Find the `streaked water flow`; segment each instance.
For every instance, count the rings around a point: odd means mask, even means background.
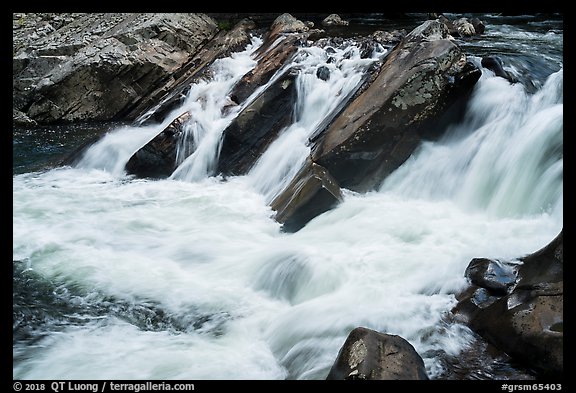
[[[563,69],[551,72],[534,94],[486,71],[476,86],[464,120],[448,129],[443,140],[426,143],[376,191],[360,195],[346,190],[344,202],[293,234],[282,233],[267,202],[284,186],[309,152],[305,142],[320,122],[332,115],[339,103],[359,83],[366,66],[382,53],[365,60],[353,55],[334,63],[325,63],[325,51],[310,47],[294,60],[298,67],[298,101],[293,123],[285,129],[248,174],[223,180],[212,176],[221,132],[240,108],[221,114],[226,95],[235,82],[255,64],[251,55],[260,42],[215,66],[214,77],[191,87],[189,99],[158,125],[117,128],[91,148],[79,165],[13,176],[13,256],[15,271],[13,369],[14,379],[324,379],[351,329],[359,325],[406,338],[422,356],[431,379],[444,374],[442,356],[456,356],[475,342],[470,330],[445,318],[456,303],[454,293],[465,287],[464,270],[473,257],[516,258],[539,249],[553,239],[563,226]],[[134,179],[122,170],[130,156],[185,111],[193,114],[188,137],[194,144],[179,156],[181,164],[171,178],[160,180]],[[315,77],[319,65],[330,66],[330,80]]]

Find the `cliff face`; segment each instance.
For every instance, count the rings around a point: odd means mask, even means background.
[[[14,77],[13,94],[14,118],[16,122],[47,124],[51,123],[77,121],[106,121],[118,119],[128,120],[137,115],[132,111],[142,100],[171,85],[177,74],[187,67],[194,54],[216,35],[218,28],[215,20],[203,14],[111,13],[96,14],[14,14],[13,31],[13,73]]]

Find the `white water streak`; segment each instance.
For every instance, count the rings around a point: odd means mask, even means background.
[[[159,127],[127,128],[111,134],[92,148],[79,167],[13,176],[13,258],[51,283],[57,283],[72,294],[57,300],[99,307],[103,298],[108,304],[155,304],[174,324],[152,332],[132,322],[138,310],[127,307],[122,314],[88,315],[83,323],[70,322],[70,315],[50,314],[55,329],[40,327],[30,340],[14,344],[13,379],[176,379],[325,379],[346,337],[354,327],[362,326],[406,338],[422,356],[431,379],[442,372],[441,354],[456,355],[471,343],[471,332],[460,324],[448,324],[444,318],[456,303],[454,293],[465,287],[464,269],[474,257],[510,259],[536,251],[553,239],[562,227],[562,71],[551,76],[540,93],[533,96],[499,78],[484,76],[479,83],[465,122],[440,143],[425,143],[417,154],[387,180],[380,191],[361,195],[345,191],[345,200],[338,207],[319,216],[295,234],[284,234],[266,203],[305,152],[305,134],[312,132],[322,114],[329,116],[335,102],[323,99],[322,93],[335,97],[335,86],[311,79],[312,64],[302,69],[296,124],[272,148],[283,147],[288,158],[285,164],[267,160],[279,152],[270,149],[250,176],[232,177],[226,182],[204,177],[194,182],[134,179],[118,176],[130,155],[163,128]],[[257,174],[266,167],[277,183],[264,181],[268,173]],[[334,82],[350,81],[333,69]],[[181,113],[178,109],[163,123],[165,127]],[[218,108],[218,99],[203,91]],[[276,174],[272,169],[277,166],[284,168]]]
[[[440,143],[425,143],[416,154],[384,182],[381,191],[393,191],[405,196],[432,199],[452,198],[465,209],[479,210],[500,216],[514,216],[544,212],[561,211],[563,196],[563,133],[562,70],[550,76],[543,88],[535,95],[528,95],[519,84],[512,85],[502,78],[484,76],[478,83],[464,122],[449,132],[447,137]]]
[[[171,175],[175,178],[189,181],[209,176],[215,164],[217,149],[221,132],[234,116],[238,108],[231,105],[227,95],[234,84],[257,63],[252,58],[252,54],[263,42],[255,36],[243,52],[233,53],[230,57],[216,60],[210,67],[213,78],[201,80],[192,85],[182,105],[172,110],[160,124],[144,126],[125,126],[110,132],[87,150],[77,167],[86,169],[93,168],[109,171],[117,176],[123,176],[125,165],[134,154],[160,133],[177,118],[188,111],[192,116],[185,126],[184,138],[191,139],[191,145],[186,147],[181,145],[176,158],[183,164]],[[222,114],[227,106],[229,111],[226,115]],[[191,155],[183,157],[193,151]]]
[[[253,55],[254,51],[261,45],[262,41],[258,39],[255,44],[251,45],[244,52],[234,54],[229,58],[217,60],[213,66],[213,79],[194,84],[189,93],[185,105],[192,118],[193,125],[189,125],[192,129],[194,151],[180,163],[171,176],[172,179],[187,181],[195,181],[205,178],[214,174],[219,154],[222,133],[226,127],[234,118],[240,109],[238,105],[230,106],[229,94],[236,83],[251,69],[256,65]],[[188,107],[186,103],[190,103]]]
[[[290,67],[299,71],[296,79],[297,99],[293,124],[285,128],[253,167],[249,174],[250,180],[256,189],[265,195],[267,201],[273,200],[289,183],[300,169],[310,152],[308,139],[317,129],[322,122],[334,115],[334,111],[346,100],[362,80],[369,65],[380,58],[385,54],[385,50],[377,51],[368,59],[361,59],[359,47],[347,46],[343,48],[322,48],[314,47],[301,49]],[[329,80],[323,80],[316,75],[321,66],[329,72]]]

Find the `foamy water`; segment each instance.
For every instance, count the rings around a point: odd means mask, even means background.
[[[251,173],[225,181],[211,176],[205,164],[195,175],[159,180],[135,179],[124,174],[123,167],[133,153],[171,122],[168,118],[162,125],[118,129],[88,151],[81,165],[13,176],[13,257],[15,265],[35,274],[52,290],[53,304],[66,304],[66,312],[44,309],[45,323],[32,326],[29,337],[14,343],[13,379],[325,379],[349,332],[358,325],[404,337],[421,353],[431,379],[443,373],[440,356],[456,356],[473,342],[470,330],[445,318],[456,303],[454,293],[465,287],[464,270],[473,257],[514,259],[540,249],[556,236],[563,226],[563,70],[552,74],[536,95],[485,72],[476,87],[466,118],[440,141],[425,144],[376,191],[361,195],[345,190],[345,201],[293,234],[282,233],[268,205],[269,196],[277,191],[306,154],[305,135],[297,135],[303,121],[309,129],[333,112],[316,94],[329,94],[359,80],[344,78],[345,66],[332,74],[339,84],[309,89],[303,74],[298,98],[309,100],[276,146],[293,146],[295,154],[280,175],[275,172],[274,143]],[[225,92],[241,72],[228,73],[213,92]],[[239,60],[249,68],[249,51]],[[198,147],[206,139],[194,136]],[[194,160],[194,152],[183,163]],[[294,131],[293,143],[287,136]]]

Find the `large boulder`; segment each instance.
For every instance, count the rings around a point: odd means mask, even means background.
[[[471,285],[457,297],[459,302],[453,311],[457,319],[467,324],[480,335],[499,349],[505,352],[517,361],[545,376],[561,376],[563,372],[563,230],[557,237],[541,250],[520,258],[516,261],[500,261],[485,259],[474,259],[466,270],[466,275]]]
[[[38,123],[51,123],[68,121],[103,121],[119,119],[125,120],[128,113],[145,97],[167,82],[198,50],[218,32],[218,27],[213,19],[203,14],[185,13],[91,13],[87,14],[69,14],[69,18],[57,28],[49,23],[50,17],[43,24],[32,18],[36,30],[40,30],[42,34],[26,30],[26,14],[22,14],[22,34],[15,32],[13,63],[14,80],[13,91],[13,107]]]
[[[288,33],[301,33],[309,31],[311,29],[305,23],[287,12],[278,16],[274,21],[270,27],[269,35],[268,40],[272,40],[280,35]]]
[[[428,380],[423,360],[410,343],[400,336],[387,334],[361,327],[356,327],[350,334],[341,348],[335,361],[326,379],[331,380],[352,380],[356,379],[369,380]]]
[[[467,61],[466,55],[449,37],[447,27],[438,20],[428,20],[411,32],[394,49],[388,56],[377,77],[366,90],[350,103],[329,126],[313,149],[311,159],[326,168],[343,187],[358,191],[366,191],[374,188],[389,174],[406,160],[425,137],[434,136],[432,130],[436,130],[438,120],[456,101],[464,101],[481,74],[479,69]]]

